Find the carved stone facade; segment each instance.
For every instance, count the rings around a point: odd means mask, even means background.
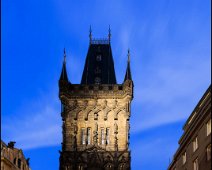
[[[29,158],[27,159],[25,159],[23,152],[21,149],[18,149],[14,147],[15,142],[9,142],[7,146],[2,140],[1,142],[1,170],[30,170],[29,163]]]
[[[63,67],[59,83],[59,97],[61,101],[61,114],[63,123],[62,127],[63,131],[63,137],[62,150],[60,153],[60,170],[98,170],[102,169],[109,170],[130,170],[129,132],[130,126],[129,122],[130,118],[130,111],[131,101],[133,97],[133,82],[131,79],[130,67],[127,71],[123,84],[111,84],[95,82],[96,83],[91,83],[71,84],[68,80],[64,61]],[[94,48],[92,55],[88,53],[86,61],[92,59],[91,56],[96,55],[95,50],[96,49],[101,52],[103,48],[101,43],[98,43],[93,47],[91,42],[90,48]],[[89,77],[90,81],[95,81],[95,77]],[[87,81],[86,75],[81,79],[84,79],[86,83]],[[104,79],[104,73],[99,79]],[[113,78],[111,81],[115,81],[115,74]],[[102,56],[107,57],[107,55],[101,54]],[[103,44],[106,45],[110,47],[110,44]],[[85,68],[88,67],[85,63]],[[90,73],[88,71],[85,75]],[[129,60],[128,62],[128,66],[129,68]]]

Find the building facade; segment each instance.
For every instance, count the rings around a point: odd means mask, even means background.
[[[59,82],[59,97],[61,101],[61,115],[63,124],[62,127],[63,135],[62,150],[60,153],[60,170],[104,170],[130,170],[130,164],[129,135],[130,123],[129,125],[130,115],[130,108],[133,97],[133,82],[131,77],[130,62],[130,55],[128,50],[128,59],[126,73],[124,80],[122,84],[117,84],[110,40],[111,35],[109,29],[109,34],[107,39],[93,39],[90,30],[90,41],[81,82],[80,84],[72,84],[68,79],[66,68],[66,55],[64,50],[64,59],[63,66]]]
[[[179,141],[179,147],[174,156],[173,160],[168,169],[169,170],[211,170],[211,85],[204,94],[186,122],[183,128],[184,132],[182,136]]]
[[[14,147],[15,142],[9,142],[7,146],[1,139],[1,170],[30,170],[29,163],[29,158],[27,159],[25,159],[24,155],[22,150]]]

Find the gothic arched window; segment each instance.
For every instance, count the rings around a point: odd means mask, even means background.
[[[79,165],[78,168],[78,170],[83,170],[83,168],[84,170],[83,165]]]
[[[96,77],[95,80],[95,84],[100,84],[101,80],[99,77]]]
[[[123,163],[121,164],[120,164],[118,169],[121,170],[125,170],[125,164]]]
[[[107,146],[110,142],[109,137],[110,134],[109,133],[109,128],[106,128],[106,144]]]
[[[113,168],[111,163],[107,163],[105,166],[105,170],[112,170]]]
[[[104,128],[101,128],[101,145],[104,145],[104,139],[105,141],[104,136]]]
[[[83,127],[81,130],[81,144],[84,145],[86,144],[85,137],[86,137],[85,134],[85,129]]]
[[[95,74],[97,74],[101,73],[101,70],[98,66],[95,70]]]
[[[91,143],[91,128],[87,128],[87,144],[90,145]]]
[[[97,55],[96,58],[97,61],[101,61],[102,60],[102,56],[101,55]]]

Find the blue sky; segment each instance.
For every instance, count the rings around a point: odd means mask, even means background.
[[[127,58],[127,49],[130,48],[131,54],[131,64],[132,74],[135,86],[131,117],[131,130],[130,147],[132,151],[132,170],[162,170],[166,169],[178,145],[178,140],[182,133],[182,126],[207,88],[210,84],[211,56],[211,0],[143,0],[139,1],[121,0],[111,1],[95,0],[85,1],[81,0],[75,1],[65,0],[61,1],[53,0],[2,0],[2,39],[1,43],[2,53],[2,92],[1,96],[2,100],[2,139],[6,142],[13,140],[17,142],[16,146],[23,148],[26,157],[30,157],[31,166],[32,170],[57,170],[59,165],[59,151],[62,140],[60,109],[60,103],[58,97],[58,81],[61,71],[63,56],[63,48],[66,47],[67,57],[67,67],[69,79],[73,84],[80,82],[89,42],[88,33],[91,24],[94,38],[105,38],[108,34],[108,26],[111,25],[112,35],[112,49],[118,83],[123,82]]]

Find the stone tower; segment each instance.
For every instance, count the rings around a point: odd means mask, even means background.
[[[130,166],[129,133],[130,126],[129,122],[130,118],[130,108],[133,95],[133,82],[131,77],[130,64],[130,55],[128,50],[128,59],[126,73],[124,80],[122,84],[117,84],[112,53],[110,40],[111,36],[109,28],[109,34],[107,39],[92,39],[92,35],[90,30],[90,41],[81,82],[80,84],[72,84],[68,79],[66,68],[66,55],[64,50],[64,60],[61,75],[59,81],[59,97],[61,101],[62,132],[63,134],[62,151],[60,151],[60,170],[129,170]]]

